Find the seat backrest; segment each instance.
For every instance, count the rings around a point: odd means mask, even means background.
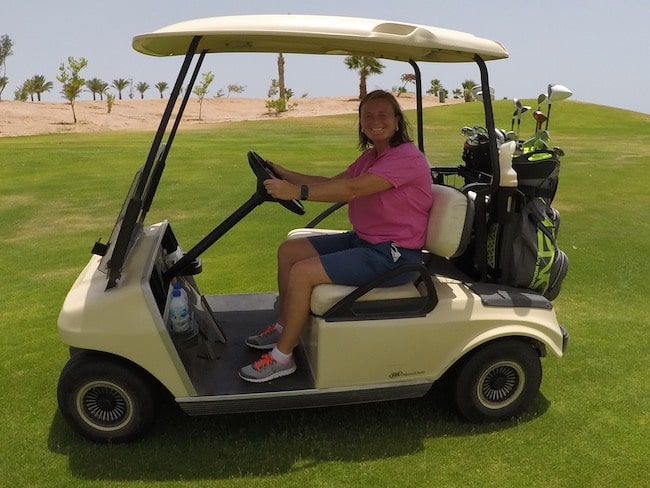
[[[456,188],[444,185],[434,184],[432,188],[433,194],[433,203],[429,216],[425,246],[426,250],[436,255],[449,258],[461,255],[465,251],[470,240],[474,217],[474,207],[472,199],[466,194]]]

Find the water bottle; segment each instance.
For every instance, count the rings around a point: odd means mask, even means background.
[[[512,168],[512,157],[516,148],[516,141],[510,141],[501,145],[499,152],[500,181],[499,185],[502,187],[516,187],[518,184],[517,172]]]
[[[187,332],[190,328],[189,318],[188,300],[186,291],[182,287],[181,283],[175,283],[173,290],[169,309],[169,313],[173,332]]]

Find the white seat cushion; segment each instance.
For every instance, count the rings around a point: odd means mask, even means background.
[[[310,306],[312,313],[316,315],[322,315],[329,310],[332,306],[355,290],[358,287],[332,284],[324,284],[315,286],[312,292]],[[378,288],[373,289],[366,294],[359,298],[359,301],[384,300],[391,299],[421,297],[421,295],[416,286],[412,283],[408,283],[403,285],[390,287]]]
[[[293,239],[313,236],[333,234],[337,234],[347,232],[346,230],[321,229],[317,228],[299,228],[290,231],[287,236],[288,239]]]
[[[466,248],[470,238],[474,215],[472,202],[466,194],[455,188],[442,185],[433,185],[434,202],[429,215],[425,247],[431,253],[444,257],[454,257],[460,255]]]

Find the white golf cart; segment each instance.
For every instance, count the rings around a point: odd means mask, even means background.
[[[141,53],[158,56],[184,55],[182,66],[145,163],[137,171],[108,243],[96,242],[91,259],[70,290],[57,320],[60,339],[70,347],[71,357],[61,373],[58,388],[59,409],[67,422],[86,438],[101,442],[127,442],[145,434],[154,421],[161,393],[171,395],[186,414],[197,415],[343,405],[423,396],[444,375],[451,381],[455,403],[463,417],[475,423],[508,419],[527,409],[538,393],[542,375],[540,357],[549,352],[561,358],[569,336],[558,323],[550,300],[526,289],[511,288],[467,275],[454,265],[457,256],[468,256],[467,243],[478,249],[485,245],[484,224],[487,212],[507,214],[508,189],[500,188],[498,154],[490,96],[483,97],[493,176],[478,178],[467,192],[443,184],[444,175],[463,171],[462,166],[431,169],[435,201],[430,217],[430,229],[422,264],[396,271],[419,273],[415,282],[397,287],[381,287],[388,275],[358,288],[333,285],[318,285],[312,296],[310,321],[295,352],[298,370],[295,374],[260,385],[240,380],[237,369],[257,358],[259,353],[244,346],[244,338],[258,332],[274,321],[277,292],[228,295],[204,295],[193,277],[202,270],[200,255],[257,206],[270,201],[260,182],[271,176],[263,158],[251,151],[247,158],[257,178],[257,190],[244,204],[191,249],[182,250],[169,222],[144,223],[163,173],[166,159],[204,57],[210,53],[241,52],[360,55],[408,62],[416,73],[418,145],[423,149],[420,62],[475,62],[480,70],[482,93],[490,93],[485,61],[508,57],[503,45],[460,32],[404,23],[355,18],[293,15],[268,15],[209,18],[179,23],[134,38],[133,47]],[[178,281],[189,296],[191,328],[183,333],[173,331],[168,312],[174,285]],[[290,236],[325,231],[314,228],[330,213],[330,209]],[[300,215],[304,212],[301,202],[277,202]]]

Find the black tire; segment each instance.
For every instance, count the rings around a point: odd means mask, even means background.
[[[542,369],[539,355],[530,343],[523,340],[505,339],[490,343],[471,353],[458,367],[453,382],[455,404],[462,416],[470,422],[479,423],[501,421],[509,419],[519,414],[529,407],[538,393],[542,377]]]
[[[104,443],[119,443],[132,441],[143,436],[151,427],[158,414],[158,390],[148,376],[136,367],[118,358],[92,353],[81,352],[74,355],[63,369],[59,379],[57,394],[60,412],[69,425],[82,436],[92,441]]]
[[[69,357],[71,358],[75,356],[75,355],[85,351],[84,349],[78,348],[71,346],[69,348]]]

